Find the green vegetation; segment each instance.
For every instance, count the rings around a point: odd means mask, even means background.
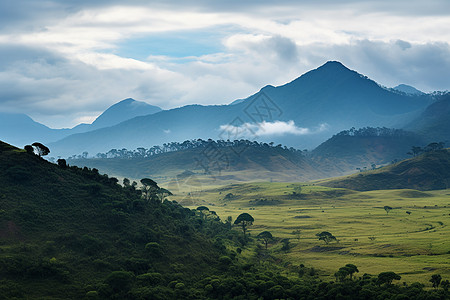
[[[339,197],[359,197],[362,193],[319,187],[302,186],[300,194],[292,194],[294,190],[298,191],[298,184],[261,184],[239,185],[214,189],[204,192],[201,196],[212,203],[199,200],[195,210],[183,207],[175,201],[177,195],[169,196],[170,201],[157,196],[161,189],[155,181],[143,179],[143,190],[125,179],[122,187],[117,179],[102,175],[95,169],[73,167],[61,162],[52,164],[35,155],[0,142],[0,299],[293,299],[377,299],[381,298],[440,299],[448,298],[448,285],[442,281],[441,287],[427,291],[422,284],[391,285],[397,277],[374,272],[355,278],[358,271],[368,273],[367,265],[356,262],[340,264],[331,257],[323,262],[335,271],[348,274],[337,282],[326,280],[326,269],[309,262],[307,267],[296,255],[300,243],[310,244],[312,235],[320,228],[306,225],[330,209],[323,204]],[[260,194],[280,201],[278,206],[289,211],[288,202],[316,203],[316,209],[307,208],[310,219],[292,219],[296,222],[302,222],[302,239],[295,245],[289,238],[295,228],[272,206],[264,205],[252,210],[245,194]],[[339,246],[347,246],[348,235],[339,224],[331,231],[339,236]],[[439,233],[445,232],[444,220],[441,225],[426,218],[427,226]],[[235,207],[232,214],[226,211],[238,202],[242,208],[251,211],[251,215]],[[356,210],[350,210],[352,203],[342,209],[350,220]],[[254,232],[267,239],[264,247],[252,236]],[[436,244],[431,248],[436,257],[444,255]],[[230,215],[238,215],[234,223],[239,230],[232,228]],[[217,201],[223,191],[224,196],[232,193],[233,197]],[[391,222],[395,217],[393,212],[384,222]],[[389,203],[397,208],[397,202],[389,198]],[[296,207],[293,212],[294,216],[302,213]],[[382,271],[395,273],[391,266]],[[441,268],[442,279],[449,275]],[[325,221],[321,228],[325,229],[328,225]],[[360,214],[366,212],[363,204]],[[222,223],[220,216],[228,221]],[[211,202],[215,197],[217,205]]]
[[[425,191],[450,188],[450,149],[440,149],[442,150],[428,151],[421,155],[382,168],[353,175],[341,178],[324,180],[317,183],[325,186],[346,188],[355,190],[364,191],[390,189],[413,189]]]
[[[256,236],[263,231],[268,231],[274,236],[274,242],[268,245],[268,251],[294,265],[301,264],[312,266],[317,270],[320,278],[326,281],[335,280],[334,273],[341,267],[349,263],[356,265],[361,273],[377,274],[387,271],[392,271],[401,276],[403,281],[409,284],[416,282],[432,287],[428,279],[434,274],[441,274],[444,280],[450,278],[450,240],[446,238],[450,233],[448,222],[450,210],[450,190],[422,192],[414,190],[386,190],[359,192],[346,189],[337,189],[310,184],[288,183],[271,183],[265,182],[228,185],[220,187],[213,187],[196,192],[195,197],[189,198],[188,202],[197,205],[208,205],[209,209],[214,209],[222,219],[230,215],[234,219],[244,211],[249,211],[255,220],[248,231],[251,236]],[[327,245],[315,235],[324,231],[332,233],[338,240]],[[263,197],[275,201],[273,205],[255,206],[249,201]],[[287,252],[281,251],[283,239],[289,239],[291,249]],[[183,203],[186,195],[182,193],[169,198]],[[301,195],[292,194],[300,184],[302,191]],[[389,206],[394,209],[387,214],[383,206]],[[231,199],[225,199],[225,195],[231,193],[235,196]],[[296,235],[301,232],[301,238]]]

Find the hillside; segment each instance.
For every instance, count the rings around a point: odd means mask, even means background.
[[[322,171],[338,173],[355,172],[355,168],[366,169],[371,169],[373,164],[378,167],[396,161],[402,160],[409,157],[407,152],[409,152],[412,146],[422,145],[424,143],[422,138],[418,135],[411,132],[401,130],[384,128],[369,128],[353,129],[340,132],[320,145],[312,151],[312,160],[322,167]]]
[[[130,149],[189,139],[255,139],[259,141],[279,143],[301,149],[312,148],[318,145],[334,134],[352,127],[376,126],[396,127],[404,125],[431,103],[431,98],[426,95],[420,96],[412,96],[388,90],[362,75],[349,69],[338,62],[328,62],[322,66],[305,74],[289,83],[279,87],[267,86],[255,94],[232,105],[212,106],[190,105],[142,117],[135,118],[114,126],[82,134],[73,135],[49,145],[57,155],[66,157],[86,151],[90,153],[104,152],[116,147]],[[277,132],[273,133],[261,127],[261,122],[283,122]],[[295,128],[288,126],[291,120]]]
[[[137,157],[132,154],[125,157],[107,158],[73,159],[69,159],[68,163],[72,165],[91,167],[115,176],[133,178],[152,177],[161,182],[170,182],[178,175],[188,172],[196,177],[200,177],[207,181],[216,181],[216,184],[221,183],[251,181],[304,181],[327,177],[327,174],[323,173],[321,169],[299,151],[261,144],[248,141],[230,142],[228,146],[221,146],[219,142],[205,141],[202,145],[192,149],[187,149],[162,153],[146,157]]]
[[[423,136],[427,142],[446,142],[450,141],[450,93],[438,96],[438,100],[429,106],[424,112],[405,127],[405,129],[413,131]]]
[[[362,191],[374,190],[397,189],[413,189],[425,191],[450,188],[450,149],[445,149],[436,151],[428,152],[419,156],[391,165],[376,170],[363,172],[342,178],[320,181],[318,184],[331,187],[336,187],[345,188]]]
[[[209,274],[219,274],[218,257],[227,253],[220,244],[213,245],[213,237],[228,232],[224,224],[216,221],[203,221],[203,225],[199,226],[200,219],[193,211],[183,208],[175,203],[141,199],[139,192],[130,187],[121,188],[116,179],[100,174],[95,170],[61,167],[50,163],[34,155],[0,142],[0,300],[12,297],[32,299],[84,299],[87,292],[100,295],[102,299],[124,298],[132,286],[143,297],[149,296],[164,299],[173,294],[173,290],[165,287],[170,281],[187,283]],[[154,287],[159,283],[165,283],[159,288]]]

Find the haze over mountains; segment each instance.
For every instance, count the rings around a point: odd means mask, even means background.
[[[159,107],[147,104],[147,103],[128,98],[121,101],[113,105],[106,110],[91,124],[80,124],[70,129],[53,129],[35,121],[25,114],[21,114],[0,112],[0,139],[9,143],[19,146],[31,143],[36,140],[46,143],[53,142],[72,134],[81,133],[105,127],[112,126],[124,121],[138,116],[147,115],[162,111]]]
[[[340,131],[355,127],[382,127],[403,128],[419,117],[433,101],[433,97],[416,90],[411,87],[401,86],[391,89],[383,88],[375,82],[337,62],[333,61],[307,73],[291,82],[279,87],[267,86],[248,98],[234,101],[231,105],[190,105],[165,111],[157,107],[127,99],[122,101],[107,110],[91,125],[82,124],[71,129],[55,130],[39,124],[33,124],[31,119],[16,128],[20,130],[10,130],[7,119],[2,116],[0,138],[18,146],[38,140],[48,144],[54,156],[66,157],[87,151],[90,156],[116,148],[134,149],[138,147],[148,147],[169,142],[200,138],[204,139],[227,140],[244,139],[280,143],[289,147],[312,149]],[[409,126],[413,130],[420,132],[420,128]]]

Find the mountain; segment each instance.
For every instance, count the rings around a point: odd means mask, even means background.
[[[40,123],[34,121],[28,116],[24,114],[6,113],[0,111],[0,138],[5,141],[18,146],[22,146],[38,141],[45,143],[54,142],[72,134],[81,133],[118,124],[126,120],[136,117],[156,113],[162,110],[161,108],[128,98],[113,105],[105,111],[91,124],[80,124],[71,129],[52,129]]]
[[[432,104],[420,115],[407,125],[405,127],[406,130],[410,130],[422,135],[427,142],[450,142],[450,93],[446,93],[438,97],[438,100]]]
[[[106,110],[89,126],[89,130],[92,130],[112,126],[133,118],[139,116],[150,115],[162,111],[162,109],[156,106],[150,105],[146,103],[141,101],[137,101],[131,98],[127,98],[111,106]]]
[[[342,178],[326,180],[317,184],[333,187],[345,188],[362,191],[373,190],[398,189],[414,189],[424,191],[450,188],[450,148],[441,150],[428,152],[419,156],[391,165],[375,170],[363,172]]]
[[[356,168],[365,169],[371,169],[373,164],[378,167],[384,165],[389,164],[393,161],[397,161],[402,160],[408,157],[408,153],[413,146],[420,146],[424,144],[423,138],[416,134],[402,130],[397,129],[379,128],[369,128],[345,130],[335,135],[320,145],[311,152],[311,157],[313,161],[322,166],[322,171],[336,176],[340,173],[354,173]]]
[[[21,114],[0,112],[0,138],[9,143],[22,147],[28,144],[30,144],[36,141],[43,141],[45,142],[58,140],[70,134],[70,131],[66,129],[56,130],[58,129],[52,129],[42,124],[35,121],[25,114]]]
[[[395,87],[393,87],[393,89],[404,93],[406,94],[413,95],[421,95],[426,94],[421,91],[409,85],[404,84],[400,84]]]
[[[427,96],[409,96],[380,87],[377,83],[358,73],[347,68],[338,62],[328,62],[322,66],[305,74],[291,82],[279,87],[266,86],[257,93],[233,105],[209,106],[191,105],[129,120],[115,126],[94,131],[70,136],[51,145],[51,149],[59,155],[68,156],[86,151],[93,154],[115,148],[127,148],[148,147],[174,141],[183,141],[187,139],[246,139],[279,143],[301,149],[315,147],[334,134],[348,128],[369,126],[376,127],[382,126],[393,127],[402,126],[422,111],[432,100]]]
[[[147,177],[153,178],[159,182],[171,183],[179,177],[188,174],[191,179],[204,182],[212,181],[223,184],[248,181],[282,181],[286,182],[299,181],[305,181],[331,176],[321,171],[320,167],[303,155],[301,151],[290,150],[278,147],[255,143],[248,141],[242,141],[223,146],[219,142],[211,141],[206,141],[200,145],[192,148],[162,153],[144,157],[135,153],[123,154],[119,157],[111,158],[69,159],[68,163],[72,165],[87,166],[115,176],[136,179]],[[109,151],[110,155],[114,155],[115,151]],[[167,148],[173,147],[170,143]]]

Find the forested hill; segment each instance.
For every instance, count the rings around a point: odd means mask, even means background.
[[[325,172],[333,172],[334,168],[343,172],[348,171],[355,172],[355,168],[362,169],[372,169],[373,165],[377,167],[405,159],[410,157],[408,153],[413,146],[421,145],[425,143],[422,137],[414,133],[398,129],[365,127],[358,129],[353,128],[341,132],[335,135],[312,151],[312,157],[313,161],[322,167]],[[339,174],[335,170],[333,174]]]
[[[85,299],[87,291],[106,299],[137,299],[136,295],[165,299],[167,295],[173,295],[173,289],[165,288],[169,282],[190,283],[205,276],[219,273],[219,257],[228,254],[221,242],[215,239],[229,232],[227,225],[218,221],[201,219],[195,212],[168,201],[162,203],[153,196],[146,200],[141,197],[140,192],[131,185],[123,187],[117,184],[117,179],[100,174],[94,169],[59,166],[48,162],[35,155],[0,142],[0,277],[0,299],[12,297],[35,299],[46,297],[53,299]],[[131,298],[127,296],[133,287],[135,295]]]
[[[369,190],[402,189],[414,189],[426,191],[428,190],[445,189],[450,188],[450,149],[438,149],[428,151],[420,155],[380,169],[358,173],[347,177],[329,180],[321,183],[321,185],[346,188],[363,191]]]
[[[96,154],[97,158],[85,159],[81,155],[76,159],[68,159],[69,164],[92,167],[116,176],[132,178],[152,177],[166,182],[183,172],[188,171],[201,176],[206,176],[221,181],[249,181],[256,180],[271,181],[303,181],[327,177],[302,151],[278,145],[254,142],[246,140],[232,141],[224,141],[202,140],[198,139],[179,143],[175,142],[149,148],[139,148],[135,150],[119,149],[113,149],[105,153]]]

